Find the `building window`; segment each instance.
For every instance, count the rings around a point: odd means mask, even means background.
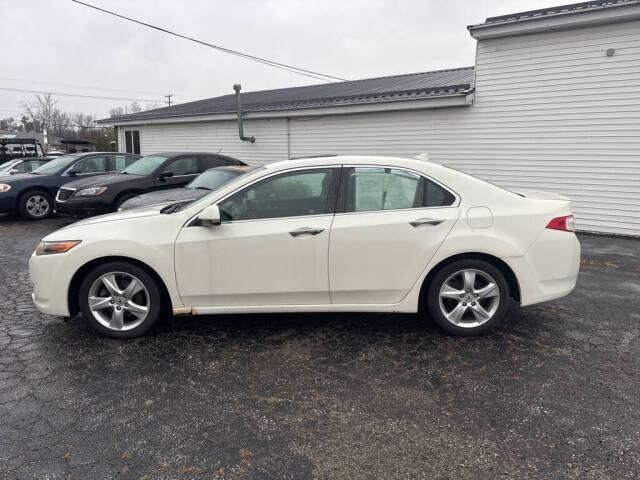
[[[139,130],[126,130],[125,133],[125,149],[126,153],[140,154],[140,137]]]

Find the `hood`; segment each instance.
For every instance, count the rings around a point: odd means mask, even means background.
[[[50,176],[48,175],[39,175],[28,173],[26,173],[11,175],[7,174],[2,176],[1,183],[10,184],[16,183],[25,180],[32,180],[36,178],[45,178]]]
[[[151,207],[121,212],[112,213],[88,218],[70,224],[56,231],[57,232],[88,225],[103,223],[126,220],[146,217],[158,215],[163,215],[159,212],[168,204],[163,204],[161,205],[155,205]]]
[[[106,173],[104,174],[100,174],[89,177],[76,180],[69,182],[64,185],[65,188],[73,188],[78,190],[87,188],[107,186],[117,184],[123,184],[132,181],[138,180],[143,176],[118,173]]]
[[[211,192],[208,190],[181,188],[175,188],[173,189],[163,190],[140,195],[130,199],[123,203],[120,210],[126,210],[135,209],[152,205],[156,205],[160,203],[170,203],[180,201],[195,200],[204,196]]]
[[[540,200],[553,200],[572,201],[568,197],[561,195],[542,191],[523,189],[508,189],[512,192],[522,196],[526,198]]]

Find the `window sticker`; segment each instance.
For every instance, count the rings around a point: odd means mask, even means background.
[[[360,211],[381,210],[383,206],[383,202],[385,186],[385,178],[384,169],[380,172],[371,172],[373,173],[359,172],[355,173],[354,185],[355,191],[355,211]]]

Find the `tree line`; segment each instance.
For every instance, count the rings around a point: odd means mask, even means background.
[[[0,130],[41,133],[46,130],[50,144],[54,142],[56,137],[88,140],[96,143],[97,151],[109,151],[111,141],[115,140],[115,135],[113,127],[98,126],[94,123],[97,119],[95,115],[79,112],[63,112],[49,93],[44,95],[36,95],[34,100],[22,102],[20,106],[22,111],[20,118],[10,117],[0,119]],[[135,101],[128,105],[114,107],[109,110],[110,116],[122,115],[142,111],[143,107]],[[147,104],[144,109],[157,108],[156,104]]]

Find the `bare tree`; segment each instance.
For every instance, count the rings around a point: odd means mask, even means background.
[[[135,101],[130,104],[122,106],[114,107],[109,110],[110,116],[120,116],[140,112],[140,111],[153,109],[159,106],[155,103],[146,103],[144,109],[140,105],[138,102]]]
[[[76,112],[71,114],[70,115],[70,122],[75,128],[84,129],[88,128],[93,127],[96,119],[94,115],[84,113],[80,112]]]
[[[54,112],[56,109],[57,102],[53,100],[50,93],[43,95],[36,95],[35,101],[22,102],[21,104],[24,114],[37,130],[41,131],[45,128],[50,129]]]

